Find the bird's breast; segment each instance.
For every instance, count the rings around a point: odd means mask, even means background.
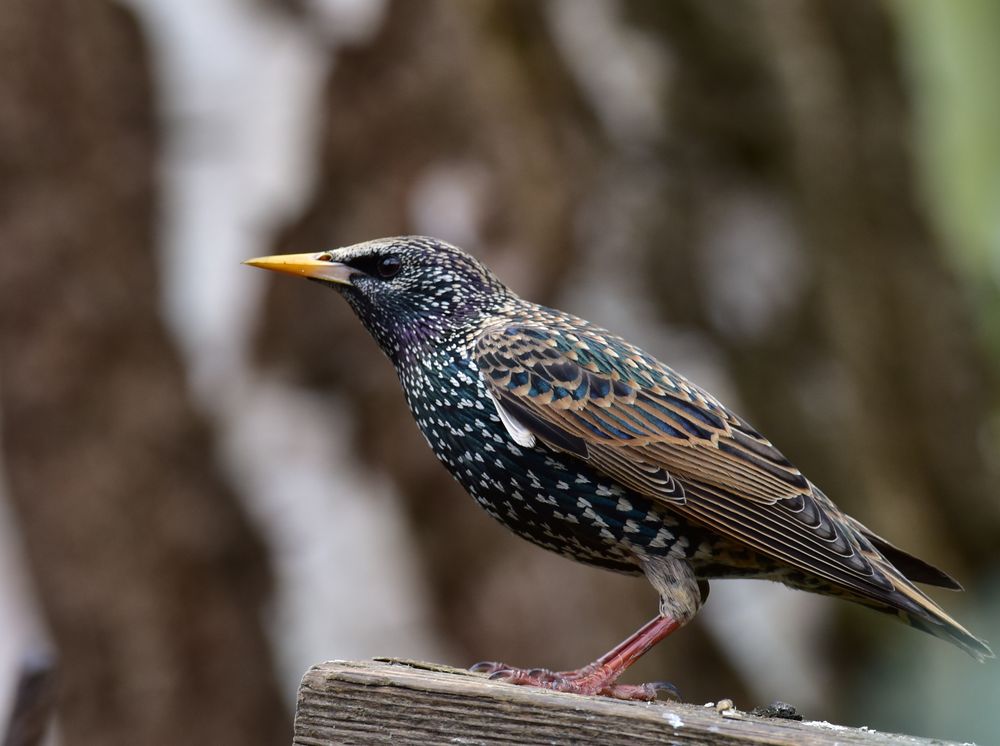
[[[517,444],[505,427],[474,363],[458,354],[422,361],[418,369],[399,372],[412,414],[435,455],[487,513],[519,535],[540,546],[580,561],[626,572],[638,572],[638,558],[644,554],[684,553],[690,541],[679,531],[676,517],[596,472],[589,464],[538,443],[529,448]]]

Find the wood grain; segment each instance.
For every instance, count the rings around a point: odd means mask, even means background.
[[[918,746],[943,742],[808,721],[804,722],[761,718],[734,710],[721,715],[714,708],[680,703],[634,703],[560,693],[496,682],[464,670],[410,661],[381,659],[367,662],[332,661],[315,666],[305,674],[299,691],[294,736],[295,746],[320,746],[331,744],[546,744],[551,745],[714,744],[733,746],[751,744],[822,746],[861,744],[902,744]]]

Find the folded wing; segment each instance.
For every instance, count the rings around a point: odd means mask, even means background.
[[[638,349],[604,332],[554,324],[503,324],[484,331],[475,343],[474,358],[492,395],[508,416],[551,446],[585,459],[620,483],[758,551],[865,596],[883,598],[896,588],[869,553],[878,555],[869,542],[847,523],[847,518],[819,496],[805,477],[766,439],[710,395]]]

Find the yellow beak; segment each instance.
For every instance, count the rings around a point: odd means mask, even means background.
[[[358,272],[348,265],[334,261],[331,254],[327,252],[318,253],[279,255],[249,259],[242,263],[249,265],[278,272],[322,280],[340,284],[351,284],[351,277]]]

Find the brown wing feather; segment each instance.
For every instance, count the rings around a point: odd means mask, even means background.
[[[600,469],[631,489],[668,504],[673,510],[794,567],[863,593],[882,596],[894,586],[866,557],[860,538],[843,521],[841,516],[815,499],[810,483],[773,445],[712,397],[650,357],[610,335],[573,332],[571,341],[550,327],[505,326],[486,331],[477,340],[473,354],[494,396],[511,410],[529,413],[524,424],[551,445],[553,430],[570,443],[585,444],[586,457]],[[613,359],[615,365],[605,365],[584,353],[596,350]],[[545,428],[532,427],[532,421],[544,423]],[[574,455],[583,456],[578,446]]]

